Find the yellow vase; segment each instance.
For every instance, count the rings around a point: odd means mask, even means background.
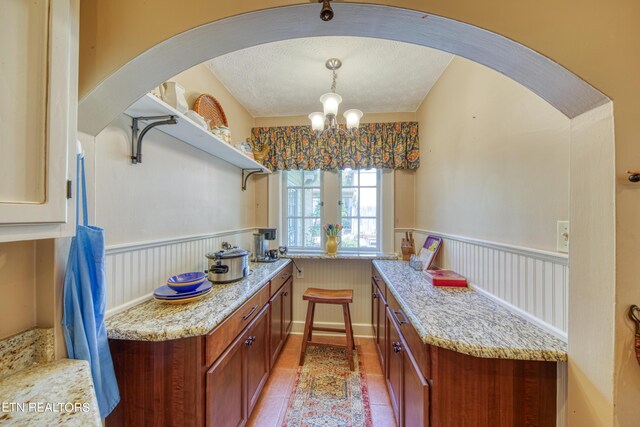
[[[337,252],[338,247],[339,243],[337,236],[328,236],[326,244],[326,253],[329,255],[335,255]]]

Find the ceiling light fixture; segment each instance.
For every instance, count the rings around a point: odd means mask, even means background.
[[[308,116],[311,122],[311,127],[313,131],[318,132],[329,131],[333,132],[345,131],[339,128],[336,117],[337,117],[339,106],[342,101],[342,97],[336,93],[337,73],[336,71],[342,66],[342,62],[336,58],[329,58],[325,64],[326,68],[332,71],[332,79],[331,92],[326,93],[320,97],[320,101],[323,105],[323,112],[316,112],[312,113]],[[362,111],[355,109],[349,109],[342,114],[346,120],[346,126],[349,131],[353,132],[357,130],[361,119],[363,115]]]
[[[334,13],[330,4],[330,0],[318,0],[318,3],[322,3],[322,6],[320,14],[320,18],[324,21],[329,21],[334,18]]]

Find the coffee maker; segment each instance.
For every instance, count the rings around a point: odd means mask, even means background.
[[[269,250],[269,241],[272,241],[276,239],[276,228],[260,228],[257,233],[253,233],[254,239],[254,262],[274,262],[278,260],[278,253],[277,249]]]

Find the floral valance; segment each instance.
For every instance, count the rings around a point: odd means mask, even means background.
[[[355,135],[341,133],[324,134],[317,135],[307,126],[261,127],[252,129],[251,142],[255,159],[271,170],[318,170],[385,168],[394,169],[418,169],[420,161],[418,129],[418,122],[397,122],[393,123],[369,123],[361,125]]]

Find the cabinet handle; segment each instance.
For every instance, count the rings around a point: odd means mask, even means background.
[[[373,299],[377,299],[377,293],[373,293],[372,296]]]
[[[244,316],[243,315],[243,320],[246,320],[251,317],[251,315],[255,312],[258,307],[257,305],[253,307],[249,313]]]
[[[290,294],[288,292],[284,292],[283,296],[284,294],[284,297],[286,297]]]
[[[401,310],[397,310],[399,311],[393,311],[394,315],[394,316],[401,327],[403,324],[407,324],[409,323],[407,318]],[[398,316],[398,315],[402,315],[402,316],[404,320],[400,320]]]
[[[402,351],[402,347],[400,343],[398,342],[393,342],[392,344],[394,352],[396,353],[400,353],[398,352]]]
[[[245,344],[248,346],[250,346],[255,342],[256,338],[256,336],[250,336],[246,341],[245,339]]]

